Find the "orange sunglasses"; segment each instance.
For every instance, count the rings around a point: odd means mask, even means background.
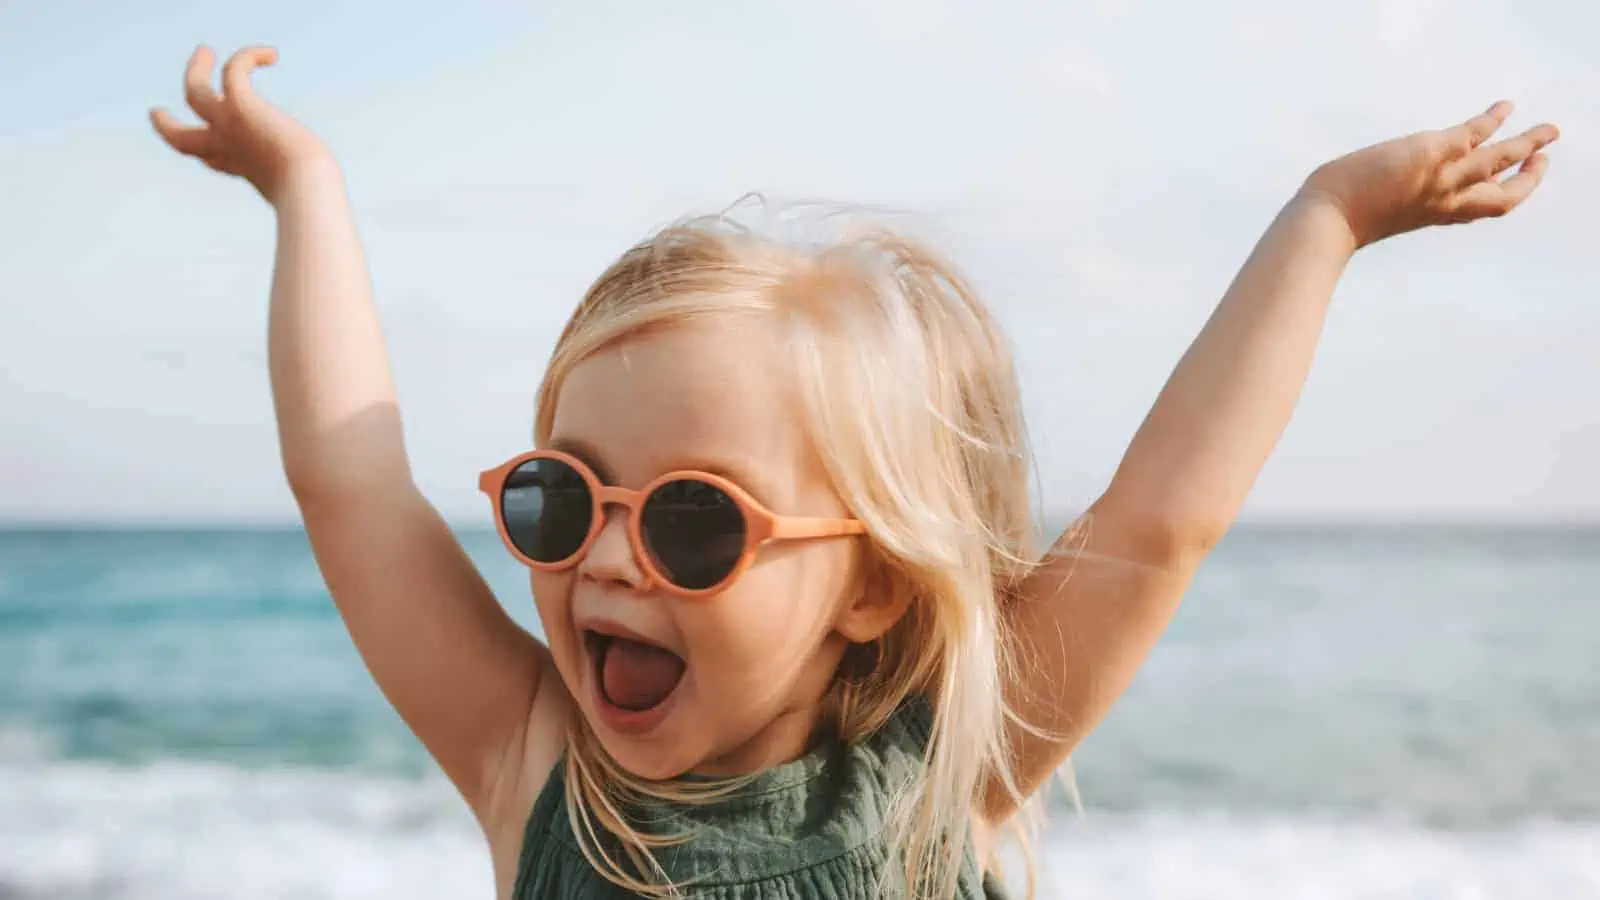
[[[616,504],[627,509],[630,546],[649,583],[679,597],[698,597],[717,593],[738,578],[751,564],[757,551],[769,541],[802,540],[865,534],[865,526],[857,519],[780,516],[772,513],[739,486],[716,474],[696,471],[675,471],[660,475],[639,491],[604,485],[588,466],[572,455],[549,449],[523,453],[480,475],[479,488],[492,500],[498,531],[509,551],[524,564],[537,571],[560,571],[579,564],[605,525],[605,508]]]

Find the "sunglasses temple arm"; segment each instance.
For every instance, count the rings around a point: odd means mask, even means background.
[[[865,526],[860,521],[851,519],[792,517],[783,517],[774,522],[771,538],[778,540],[795,540],[861,534],[865,533]]]

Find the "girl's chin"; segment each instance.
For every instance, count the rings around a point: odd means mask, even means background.
[[[615,763],[629,775],[640,780],[659,782],[677,779],[689,774],[696,768],[697,760],[691,758],[681,759],[665,756],[659,750],[629,742],[617,742],[602,740],[602,745]]]
[[[610,759],[628,775],[645,781],[665,781],[679,778],[693,772],[702,765],[705,747],[691,746],[699,743],[693,740],[695,729],[685,727],[681,707],[647,729],[633,731],[609,727],[605,716],[589,716],[589,727]]]

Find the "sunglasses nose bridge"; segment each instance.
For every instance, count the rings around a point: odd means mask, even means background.
[[[602,485],[595,492],[596,503],[603,518],[607,509],[614,506],[622,507],[630,520],[644,499],[642,492],[614,486]],[[652,590],[656,583],[656,578],[648,561],[643,556],[643,547],[631,546],[635,561],[639,568],[640,581],[639,590]],[[628,532],[630,545],[634,544],[631,527],[624,525]]]
[[[630,511],[637,507],[641,499],[639,492],[614,486],[600,486],[596,492],[596,500],[601,509],[612,506],[621,506]]]
[[[612,516],[610,510],[615,507],[620,507],[623,514],[618,518],[631,539],[632,521],[637,514],[639,506],[643,499],[638,492],[613,486],[600,486],[595,491],[596,515],[599,520],[598,528],[605,529]]]

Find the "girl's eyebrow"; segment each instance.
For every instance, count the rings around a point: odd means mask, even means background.
[[[749,468],[732,461],[715,459],[702,456],[673,457],[670,464],[662,467],[651,476],[673,471],[697,471],[719,476],[730,481],[749,492],[753,497],[764,504],[768,502],[769,492],[765,482],[755,477]],[[613,474],[602,461],[602,456],[594,445],[578,438],[564,436],[551,439],[547,448],[567,453],[577,458],[587,465],[604,484],[614,484]]]
[[[663,472],[688,470],[702,472],[719,476],[741,487],[763,504],[767,504],[769,495],[766,489],[766,483],[756,477],[750,468],[733,461],[699,456],[673,458],[673,464],[662,469]]]
[[[592,470],[602,483],[612,484],[612,474],[601,460],[601,455],[594,445],[580,439],[568,437],[556,437],[549,442],[549,448],[570,454],[580,460]]]

